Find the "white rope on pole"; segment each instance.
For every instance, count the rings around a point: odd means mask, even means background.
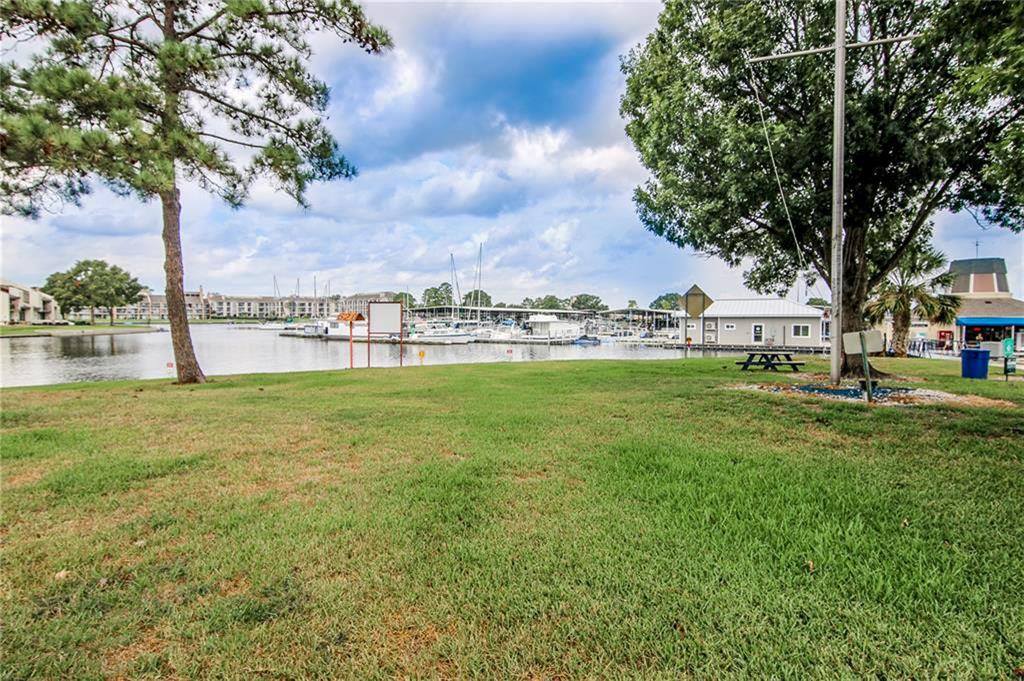
[[[751,63],[747,59],[747,64],[751,79],[751,84],[755,97],[773,171],[787,220],[796,248],[801,270],[807,270],[807,265],[803,256],[801,245],[797,237],[788,206],[775,159],[762,103]]]

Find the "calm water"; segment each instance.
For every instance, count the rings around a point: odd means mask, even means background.
[[[172,378],[175,371],[166,365],[174,360],[169,333],[146,333],[133,335],[24,338],[0,339],[0,386],[6,387],[117,379]],[[348,367],[348,344],[279,336],[277,332],[240,328],[224,325],[194,325],[191,331],[200,364],[208,375],[340,369]],[[622,344],[603,344],[596,346],[546,346],[473,343],[459,346],[405,346],[405,365],[419,365],[418,352],[424,351],[424,365],[566,359],[667,359],[684,357],[684,351]],[[394,345],[374,344],[370,346],[372,366],[398,366],[400,349]],[[356,367],[366,367],[366,344],[357,344],[355,348]]]

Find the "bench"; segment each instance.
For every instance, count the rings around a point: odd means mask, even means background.
[[[759,351],[755,352],[748,352],[747,360],[735,362],[744,372],[753,366],[758,366],[765,370],[778,371],[778,367],[790,367],[795,372],[806,363],[799,361],[794,361],[791,353],[785,353],[766,351]]]

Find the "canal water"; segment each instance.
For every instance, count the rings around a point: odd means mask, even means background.
[[[172,347],[169,332],[119,335],[0,339],[0,386],[7,387],[121,379],[170,378],[174,376]],[[191,327],[193,341],[200,364],[208,375],[343,369],[349,367],[348,343],[279,336],[279,332],[228,325],[197,325]],[[421,363],[427,365],[513,361],[602,359],[661,359],[682,358],[685,351],[618,343],[584,346],[510,345],[473,342],[466,345],[405,345],[403,363],[412,367]],[[373,367],[399,366],[399,346],[386,344],[371,344],[370,361]],[[367,363],[367,344],[355,344],[355,367],[365,367]]]

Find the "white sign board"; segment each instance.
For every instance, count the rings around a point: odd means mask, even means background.
[[[980,348],[984,350],[987,349],[990,353],[990,359],[996,359],[1003,358],[1004,354],[1003,346],[1003,342],[980,342]]]
[[[373,334],[402,334],[402,304],[398,302],[368,302],[368,333]]]
[[[864,352],[861,347],[861,334],[863,333],[867,354],[875,353],[883,351],[883,339],[880,330],[868,330],[870,331],[845,333],[842,337],[843,353],[850,355],[856,354],[858,355]]]

